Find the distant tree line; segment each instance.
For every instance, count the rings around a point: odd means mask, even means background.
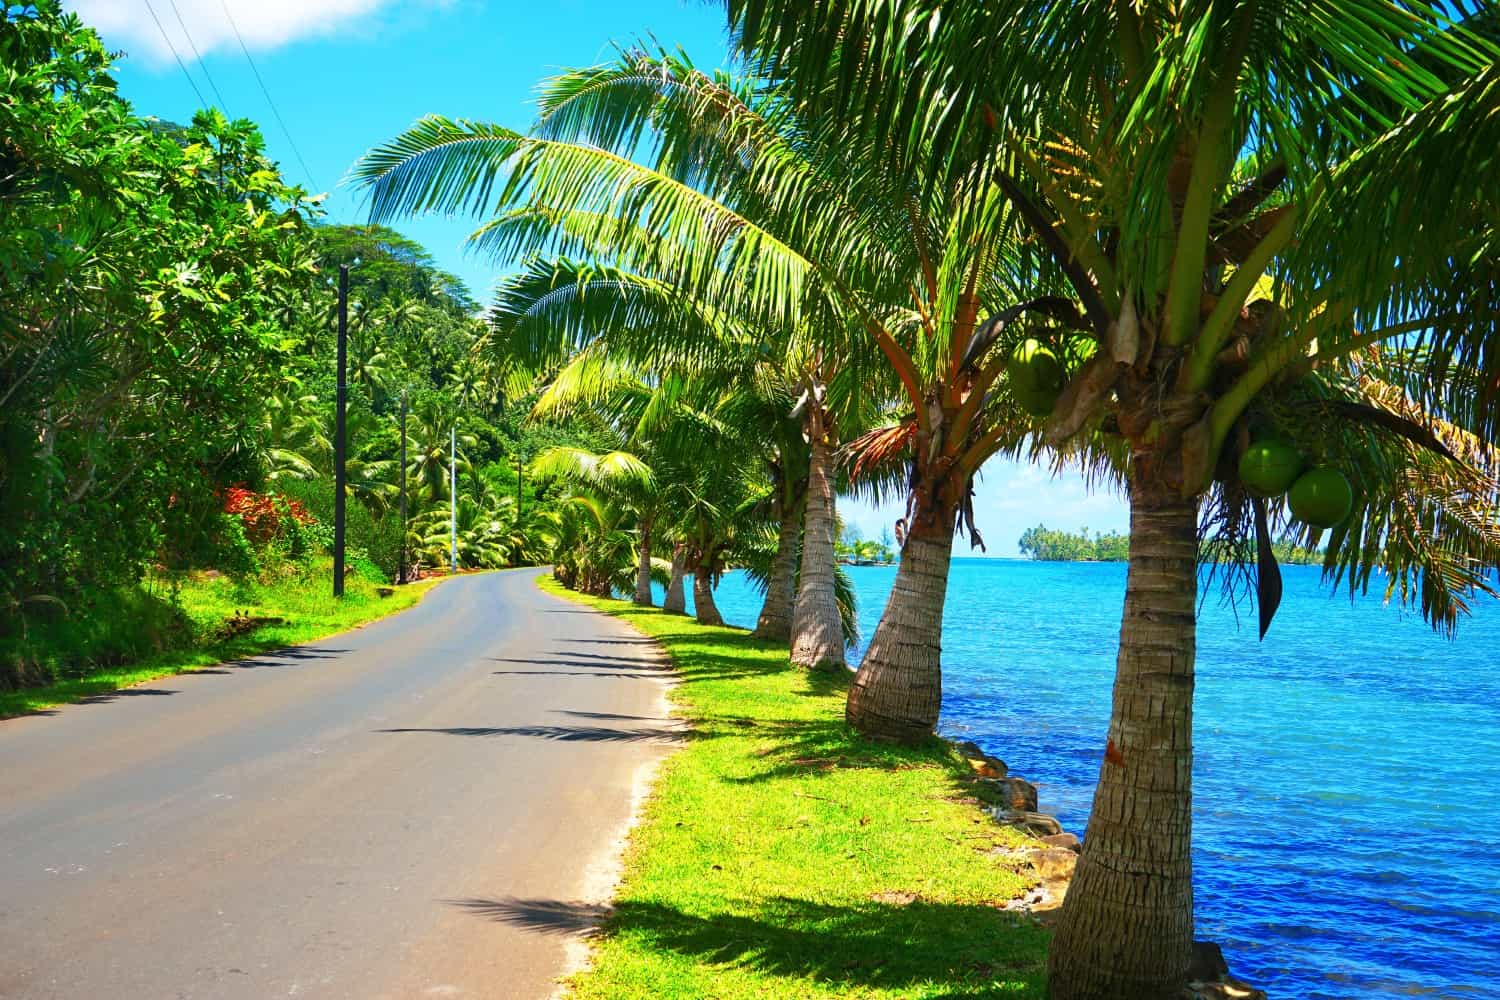
[[[1018,547],[1022,555],[1034,560],[1075,562],[1084,561],[1107,562],[1124,561],[1128,559],[1128,536],[1117,532],[1104,533],[1096,532],[1091,536],[1086,526],[1079,533],[1047,528],[1043,523],[1023,532],[1018,542]]]
[[[1050,529],[1040,524],[1023,532],[1018,542],[1018,548],[1022,555],[1037,561],[1082,562],[1128,562],[1129,550],[1129,537],[1119,532],[1095,532],[1091,537],[1086,527],[1077,532]],[[1321,564],[1325,554],[1318,550],[1299,546],[1287,540],[1273,542],[1273,551],[1280,564]]]

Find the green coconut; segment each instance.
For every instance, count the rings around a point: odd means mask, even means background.
[[[1311,470],[1299,477],[1292,485],[1288,494],[1288,502],[1294,516],[1305,523],[1321,528],[1332,528],[1350,515],[1353,505],[1352,486],[1342,472],[1328,467],[1320,467]]]
[[[1253,442],[1241,457],[1238,468],[1240,481],[1255,495],[1266,498],[1282,495],[1294,483],[1303,467],[1302,459],[1296,448],[1282,441],[1270,439]]]
[[[1007,374],[1012,394],[1026,411],[1036,416],[1044,416],[1050,414],[1062,390],[1065,380],[1064,369],[1055,354],[1038,340],[1027,339],[1013,351],[1007,363]]]

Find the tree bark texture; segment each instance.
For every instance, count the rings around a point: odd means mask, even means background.
[[[643,518],[639,526],[640,544],[638,565],[633,603],[643,606],[653,606],[653,598],[651,588],[651,521]]]
[[[933,529],[914,531],[905,542],[891,595],[849,692],[845,720],[862,735],[881,740],[906,744],[920,743],[933,733],[940,713],[942,693],[941,656],[942,621],[954,534],[950,519]]]
[[[701,567],[694,572],[694,596],[696,619],[700,624],[718,626],[722,626],[724,623],[714,600],[712,584],[712,573],[705,567]]]
[[[1131,476],[1131,527],[1130,558],[1108,740],[1081,856],[1056,926],[1049,954],[1050,991],[1054,1000],[1134,1000],[1172,996],[1186,981],[1193,941],[1193,901],[1191,852],[1192,704],[1194,685],[1197,546],[1196,501],[1182,499],[1179,491],[1144,472],[1139,461]]]
[[[678,542],[673,550],[670,581],[664,599],[663,610],[673,613],[686,614],[684,579],[686,572],[686,546]]]
[[[771,568],[765,600],[753,634],[755,638],[789,643],[792,632],[792,613],[796,595],[796,564],[801,521],[797,511],[793,510],[783,516],[779,529],[777,550]]]
[[[845,667],[843,632],[835,591],[835,567],[834,534],[835,528],[833,454],[831,445],[815,434],[812,441],[802,547],[800,579],[792,624],[791,663],[808,669],[833,670]]]

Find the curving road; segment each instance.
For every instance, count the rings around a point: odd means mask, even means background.
[[[411,611],[321,642],[156,682],[51,713],[0,722],[0,997],[131,1000],[273,998],[546,997],[578,946],[566,930],[526,916],[523,900],[600,901],[607,893],[615,845],[631,812],[637,783],[675,739],[664,704],[665,675],[652,644],[614,620],[536,591],[533,570],[463,577],[444,582]]]

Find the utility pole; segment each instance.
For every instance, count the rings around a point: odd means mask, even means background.
[[[337,316],[337,369],[334,455],[335,467],[333,581],[333,596],[342,598],[344,592],[346,513],[346,414],[347,392],[346,379],[347,357],[347,317],[349,269],[347,265],[339,265]]]
[[[450,450],[450,547],[451,571],[456,574],[458,567],[456,537],[456,426],[451,429]]]
[[[522,488],[523,464],[521,452],[519,446],[516,453],[517,481],[517,492],[516,499],[517,517],[519,520],[522,510]]]
[[[407,390],[403,388],[400,401],[400,430],[401,438],[400,461],[400,553],[398,569],[398,584],[407,584],[407,554],[406,550],[407,530]]]

